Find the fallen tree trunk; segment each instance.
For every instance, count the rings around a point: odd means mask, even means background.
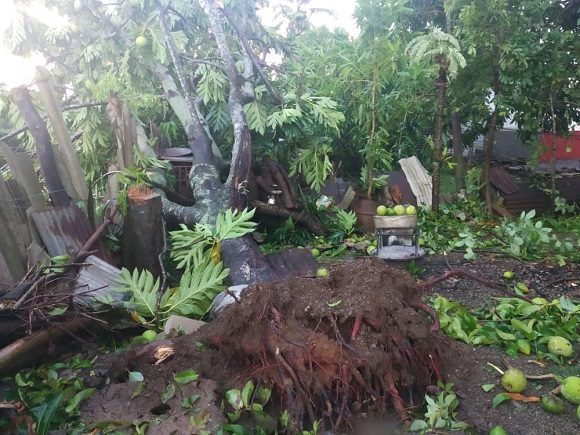
[[[92,325],[96,321],[86,317],[80,317],[64,323],[53,326],[49,328],[19,339],[0,350],[0,376],[7,375],[38,361],[40,358],[49,354],[55,343],[66,337],[76,336],[77,332]]]

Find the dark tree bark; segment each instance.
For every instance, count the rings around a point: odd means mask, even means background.
[[[435,213],[439,211],[440,199],[440,183],[441,175],[442,153],[443,132],[445,100],[447,85],[447,73],[443,58],[439,62],[440,65],[438,78],[437,82],[438,90],[437,96],[436,121],[434,137],[433,164],[433,180],[432,201],[432,209]]]
[[[463,141],[461,125],[461,118],[459,112],[454,112],[452,115],[452,135],[453,151],[456,165],[455,174],[455,182],[457,190],[465,189],[465,174],[466,170],[465,165],[465,160],[463,156]]]
[[[496,132],[499,109],[496,105],[491,115],[487,125],[487,131],[484,146],[484,173],[485,195],[485,199],[486,211],[489,217],[493,214],[493,210],[492,206],[493,200],[490,178],[491,165],[493,150],[493,146],[495,139],[495,132]]]
[[[130,270],[136,268],[149,270],[156,276],[161,276],[162,268],[159,256],[164,250],[164,227],[162,219],[162,204],[160,195],[153,192],[149,189],[136,189],[129,189],[127,211],[123,225],[123,264]]]
[[[33,104],[29,91],[24,87],[19,87],[11,91],[12,96],[34,139],[36,144],[37,154],[50,198],[55,206],[65,206],[70,205],[70,199],[60,178],[54,154],[50,136],[46,125]]]

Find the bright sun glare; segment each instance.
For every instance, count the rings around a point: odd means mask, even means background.
[[[0,38],[0,77],[0,81],[10,88],[29,84],[33,81],[36,65],[45,65],[46,61],[43,56],[38,53],[26,58],[19,56],[12,55],[3,43],[2,38]],[[356,27],[352,16],[356,0],[312,0],[307,6],[314,8],[321,8],[331,10],[333,15],[322,13],[313,15],[312,21],[315,26],[326,26],[330,28],[342,27],[352,34],[356,34]],[[49,26],[55,27],[66,25],[66,21],[53,10],[45,8],[36,1],[32,1],[26,8],[29,14],[42,21]],[[0,35],[4,35],[17,14],[17,5],[21,0],[1,0],[3,8],[0,17]],[[272,10],[267,10],[261,15],[266,25],[274,25],[277,21]]]

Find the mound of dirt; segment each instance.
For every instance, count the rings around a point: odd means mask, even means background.
[[[326,428],[335,430],[350,428],[355,416],[363,412],[371,412],[383,415],[394,409],[401,420],[407,418],[406,410],[415,405],[420,405],[427,387],[440,379],[440,335],[434,329],[421,300],[421,289],[408,273],[389,267],[379,259],[364,259],[331,267],[329,277],[295,279],[249,287],[240,301],[227,308],[218,319],[203,327],[196,333],[130,351],[121,362],[109,363],[108,376],[115,382],[125,382],[126,369],[142,371],[146,379],[155,379],[155,383],[170,383],[174,373],[193,368],[199,372],[202,378],[215,380],[220,394],[228,388],[239,387],[249,379],[271,386],[276,407],[290,411],[292,428],[310,427],[314,421],[321,420]],[[170,346],[174,354],[159,364],[153,353],[161,346]],[[168,415],[173,411],[164,407]],[[87,409],[95,406],[88,402]],[[112,375],[115,366],[117,375]]]

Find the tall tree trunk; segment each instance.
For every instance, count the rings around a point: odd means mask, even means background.
[[[444,118],[445,98],[447,86],[447,75],[445,67],[441,59],[437,84],[438,88],[436,114],[436,121],[434,137],[433,164],[433,175],[432,179],[433,183],[432,192],[432,210],[438,213],[440,202],[440,183],[441,175],[442,153],[443,132]]]
[[[550,90],[550,108],[551,112],[552,132],[552,144],[550,163],[551,189],[551,194],[553,199],[556,192],[556,149],[557,151],[556,142],[557,139],[556,135],[557,133],[556,118],[553,101],[553,94]]]
[[[490,179],[491,164],[496,130],[499,111],[498,105],[496,104],[487,125],[487,131],[484,146],[484,173],[485,195],[485,205],[488,216],[492,216],[493,211],[492,208],[492,204],[493,200]]]
[[[452,122],[452,135],[453,151],[456,165],[455,174],[455,179],[456,189],[459,190],[465,189],[465,174],[466,170],[465,160],[463,156],[463,141],[461,123],[461,118],[459,112],[453,112],[451,120]]]
[[[50,198],[55,206],[65,206],[70,205],[70,199],[60,178],[54,154],[50,135],[45,123],[36,109],[33,103],[29,91],[24,87],[12,89],[11,93],[20,113],[28,126],[36,144],[37,154]]]

